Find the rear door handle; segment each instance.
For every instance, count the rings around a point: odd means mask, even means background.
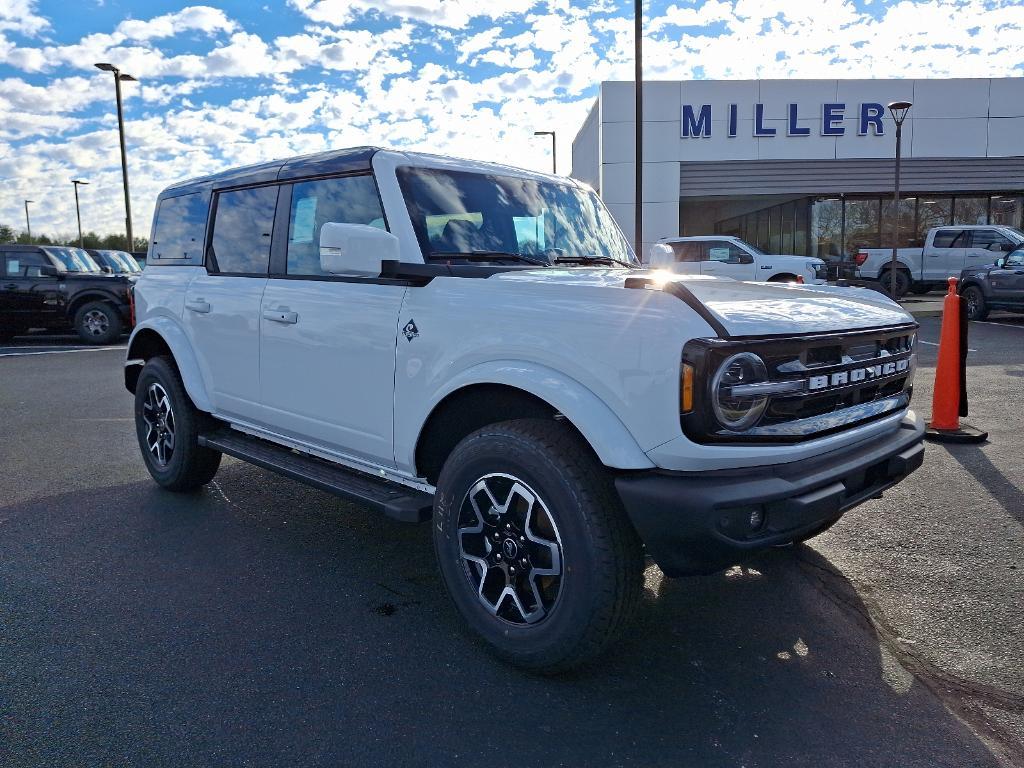
[[[202,299],[196,299],[198,300],[187,301],[185,305],[187,309],[197,313],[209,313],[211,310],[211,304]]]
[[[274,310],[264,310],[262,314],[265,319],[284,324],[296,324],[298,320],[298,316],[297,312],[289,311],[285,308]]]

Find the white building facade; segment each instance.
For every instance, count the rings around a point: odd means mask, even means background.
[[[864,247],[892,247],[898,214],[901,247],[918,244],[931,226],[962,223],[995,223],[1024,226],[1024,78],[925,80],[834,80],[655,81],[644,84],[643,252],[661,236],[719,234],[739,236],[770,253],[790,253],[842,260]],[[573,144],[573,177],[586,181],[597,190],[629,238],[634,234],[635,166],[634,83],[603,82],[597,100]],[[885,105],[896,100],[913,103],[902,129],[901,201],[893,204],[895,127]]]

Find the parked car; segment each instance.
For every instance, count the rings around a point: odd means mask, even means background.
[[[120,250],[98,249],[86,249],[89,254],[103,270],[112,274],[123,275],[133,279],[141,274],[142,270],[137,261],[128,253]]]
[[[962,270],[957,290],[965,297],[968,318],[972,320],[984,320],[991,309],[998,309],[1019,312],[1024,312],[1024,246],[998,259],[993,263]]]
[[[908,292],[923,293],[938,288],[944,289],[948,278],[958,276],[962,270],[992,262],[996,256],[1006,254],[1024,244],[1024,232],[1014,227],[990,225],[957,225],[932,228],[928,231],[923,248],[897,248],[896,298],[900,298]],[[878,280],[882,289],[891,294],[892,248],[884,249],[860,249],[854,259],[859,265],[861,279]]]
[[[108,344],[131,327],[130,291],[132,283],[127,277],[105,274],[85,250],[69,247],[18,245],[0,244],[0,257],[4,269],[2,289],[0,293],[0,340],[7,340],[32,328],[62,329],[71,328],[87,343]]]
[[[686,236],[660,239],[652,248],[649,258],[650,265],[666,269],[682,274],[701,274],[732,278],[736,280],[776,282],[799,282],[821,284],[827,283],[827,267],[821,258],[790,255],[770,255],[736,237],[728,236]]]
[[[528,669],[557,672],[593,659],[627,626],[641,599],[645,553],[669,576],[719,571],[765,548],[811,538],[921,465],[924,421],[909,409],[916,355],[916,324],[907,312],[877,292],[832,287],[759,284],[642,269],[596,193],[575,180],[490,164],[360,147],[252,166],[171,186],[157,200],[147,268],[134,287],[139,321],[128,348],[124,384],[132,392],[139,448],[153,480],[171,491],[189,491],[212,481],[223,453],[354,500],[404,522],[430,520],[440,571],[458,612],[498,655]]]

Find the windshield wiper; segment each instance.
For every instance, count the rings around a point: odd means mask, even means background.
[[[528,263],[546,267],[550,266],[550,262],[546,260],[523,254],[499,251],[475,250],[470,252],[442,252],[434,251],[430,254],[432,258],[450,256],[491,261],[514,259]]]
[[[609,256],[587,255],[579,255],[575,256],[558,256],[552,261],[555,263],[568,263],[591,264],[597,263],[612,264],[612,263],[624,266],[631,269],[635,269],[636,265],[632,263]]]

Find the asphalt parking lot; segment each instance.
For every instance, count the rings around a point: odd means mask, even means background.
[[[130,397],[121,384],[122,349],[84,351],[66,340],[25,339],[0,351],[0,766],[386,765],[589,766],[1003,766],[1024,764],[1024,319],[995,318],[970,326],[970,422],[992,433],[986,446],[928,446],[925,466],[899,487],[853,511],[810,545],[778,550],[717,576],[669,581],[651,566],[641,620],[627,641],[595,668],[556,680],[526,676],[491,659],[463,628],[441,589],[426,526],[406,526],[248,465],[227,460],[208,489],[185,497],[161,491],[148,479],[134,439]],[[929,413],[939,320],[925,319],[914,407]]]

